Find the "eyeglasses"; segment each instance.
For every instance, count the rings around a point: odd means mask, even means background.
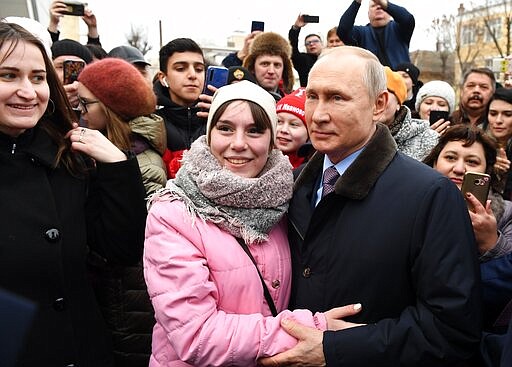
[[[91,104],[98,103],[101,101],[97,100],[88,101],[79,96],[78,95],[78,99],[79,105],[83,111],[84,113],[88,113],[87,105]]]
[[[314,40],[306,41],[305,44],[307,46],[309,46],[315,43],[319,43],[321,41],[317,39],[312,39]]]

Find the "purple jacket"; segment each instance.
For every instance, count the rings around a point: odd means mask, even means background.
[[[271,230],[268,241],[249,247],[280,314],[274,319],[265,300],[261,282],[254,265],[235,238],[212,223],[204,221],[197,217],[192,218],[182,201],[170,199],[164,196],[156,199],[148,214],[144,258],[144,272],[149,294],[155,311],[156,324],[153,333],[152,355],[149,366],[219,366],[224,365],[255,366],[259,358],[273,355],[292,348],[297,342],[279,327],[282,317],[295,319],[308,326],[326,330],[326,320],[322,313],[314,315],[307,310],[285,311],[289,301],[291,282],[291,264],[285,218]]]

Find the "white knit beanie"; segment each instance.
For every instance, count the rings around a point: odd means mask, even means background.
[[[264,89],[254,83],[243,79],[242,81],[219,88],[214,94],[208,116],[206,129],[207,137],[207,144],[210,143],[208,137],[213,117],[220,106],[227,102],[235,100],[244,100],[253,102],[261,106],[268,116],[271,122],[272,142],[276,136],[277,120],[276,105],[274,97]]]
[[[446,82],[438,80],[434,80],[426,83],[420,88],[417,94],[416,99],[415,107],[416,111],[419,111],[420,104],[422,103],[425,98],[432,97],[438,97],[442,98],[446,100],[449,106],[449,114],[453,113],[455,108],[455,92],[451,85]]]

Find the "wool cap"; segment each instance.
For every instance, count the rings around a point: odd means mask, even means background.
[[[152,114],[156,108],[156,98],[149,84],[135,67],[129,63],[121,59],[113,58],[106,58],[95,62],[86,66],[77,79],[88,89],[105,105],[125,120],[130,120],[136,117]]]
[[[124,46],[119,46],[112,49],[108,54],[109,57],[113,57],[122,59],[132,64],[142,64],[150,66],[151,64],[146,61],[142,52],[138,49],[132,46],[126,45],[122,45]]]
[[[397,66],[395,71],[403,71],[407,73],[410,77],[413,82],[413,86],[417,84],[420,73],[420,71],[414,64],[410,63],[402,63]]]
[[[455,108],[455,92],[451,85],[444,81],[436,80],[425,83],[420,89],[417,94],[415,105],[416,111],[419,111],[420,106],[424,99],[428,97],[440,97],[446,100],[449,106],[449,114],[453,113]]]
[[[13,16],[10,16],[3,19],[4,22],[17,24],[32,34],[41,41],[45,48],[47,54],[50,59],[52,59],[52,52],[51,48],[52,44],[52,40],[47,28],[37,21],[30,18]]]
[[[276,138],[277,118],[275,99],[265,90],[256,84],[246,80],[242,80],[242,81],[221,87],[214,93],[208,116],[206,129],[207,137],[207,143],[209,144],[208,136],[211,129],[212,120],[218,108],[226,102],[237,100],[242,100],[254,102],[261,107],[265,111],[271,122],[272,141]]]
[[[250,71],[245,68],[241,66],[232,66],[228,68],[228,77],[227,84],[231,84],[235,81],[247,80],[253,82],[253,83],[257,83],[256,79],[255,78]]]
[[[63,39],[53,43],[51,48],[52,54],[53,59],[65,55],[70,55],[78,57],[85,61],[86,65],[87,64],[91,63],[93,59],[91,52],[83,45],[76,41],[69,39]]]
[[[285,93],[290,93],[293,89],[294,79],[293,72],[293,68],[291,60],[292,50],[291,46],[288,40],[276,33],[272,32],[262,32],[256,36],[251,44],[248,54],[243,61],[243,66],[253,73],[256,59],[257,57],[262,55],[281,56],[283,63],[283,73],[282,78],[283,82],[283,86]]]
[[[304,108],[305,108],[306,94],[304,87],[300,87],[289,95],[287,95],[278,101],[276,107],[276,113],[284,112],[292,114],[298,117],[303,123],[306,127],[305,113]]]
[[[384,68],[386,76],[387,82],[387,87],[388,91],[392,92],[397,98],[400,105],[402,105],[406,99],[407,95],[407,88],[403,79],[401,75],[397,72],[392,71],[389,67],[385,66]]]

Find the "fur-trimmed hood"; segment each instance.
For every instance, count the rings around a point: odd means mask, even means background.
[[[294,82],[293,67],[291,60],[292,50],[290,42],[278,34],[273,32],[264,32],[255,37],[250,47],[249,53],[245,58],[243,62],[243,67],[247,68],[250,72],[254,74],[254,69],[255,61],[258,56],[265,55],[281,56],[283,60],[283,73],[282,77],[284,90],[288,95],[293,89]]]
[[[373,136],[367,144],[365,148],[345,172],[337,181],[335,187],[335,193],[351,199],[360,200],[367,196],[371,189],[397,153],[397,146],[387,127],[381,123],[377,123],[377,128]],[[321,172],[325,155],[317,151],[301,172],[296,181],[294,187],[294,191],[306,182],[317,179],[319,170]]]

